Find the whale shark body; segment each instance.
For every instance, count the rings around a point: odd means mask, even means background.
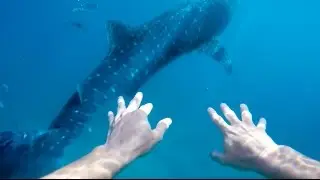
[[[227,26],[231,18],[232,8],[237,0],[201,0],[191,3],[187,3],[167,11],[151,20],[138,26],[134,27],[125,24],[119,21],[107,21],[109,48],[107,54],[96,69],[79,85],[59,113],[53,120],[47,129],[41,131],[21,132],[6,131],[0,133],[0,178],[34,178],[42,176],[57,168],[56,162],[63,154],[64,148],[71,143],[72,139],[77,138],[97,108],[103,106],[108,100],[112,100],[121,95],[133,96],[140,87],[153,75],[158,71],[180,56],[193,51],[197,51],[206,54],[213,59],[222,64],[228,74],[232,73],[232,68],[231,61],[228,57],[226,50],[219,42],[218,37],[224,30]]]

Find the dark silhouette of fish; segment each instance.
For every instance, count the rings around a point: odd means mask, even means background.
[[[78,137],[83,130],[84,124],[88,122],[97,108],[104,105],[107,100],[115,99],[120,95],[126,95],[131,96],[153,75],[162,68],[180,56],[193,51],[198,51],[206,54],[222,64],[228,73],[232,72],[231,60],[229,59],[225,48],[219,44],[218,37],[230,22],[232,9],[238,2],[237,0],[200,0],[196,2],[184,4],[174,9],[169,10],[149,21],[137,27],[132,27],[118,21],[110,21],[107,23],[109,44],[108,54],[75,91],[48,128],[42,131],[26,132],[13,132],[9,131],[0,133],[0,178],[14,178],[39,177],[53,170],[59,166],[56,162],[63,154],[64,148],[70,144],[71,140]]]
[[[85,28],[84,27],[84,25],[82,23],[78,22],[72,22],[71,25],[76,28],[81,29]]]

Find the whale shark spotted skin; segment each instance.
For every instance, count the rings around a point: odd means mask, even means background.
[[[135,27],[129,26],[119,21],[107,21],[109,48],[107,54],[98,66],[76,89],[59,113],[53,120],[48,128],[42,131],[18,132],[8,131],[0,133],[0,178],[36,178],[44,175],[52,171],[59,166],[56,162],[63,154],[64,148],[71,143],[71,140],[78,137],[84,128],[85,124],[97,110],[98,107],[104,106],[108,100],[113,100],[121,95],[133,96],[140,87],[154,74],[180,56],[195,51],[206,54],[213,59],[223,65],[227,73],[232,73],[232,65],[225,48],[219,42],[218,38],[227,26],[230,21],[234,6],[239,2],[236,0],[201,0],[191,3],[186,3],[169,10],[147,22]]]

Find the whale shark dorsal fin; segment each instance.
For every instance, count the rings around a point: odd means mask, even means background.
[[[78,90],[78,88],[77,87],[77,92],[76,90],[68,100],[67,102],[62,108],[59,114],[51,123],[48,129],[57,129],[62,127],[66,127],[68,123],[69,125],[70,123],[70,122],[62,116],[65,114],[62,112],[73,110],[71,109],[75,109],[80,106],[82,102],[82,98],[80,92],[82,92]]]
[[[131,50],[133,47],[141,42],[144,35],[144,30],[140,28],[138,28],[132,27],[119,21],[113,20],[111,20],[107,22],[108,40],[109,51],[109,55],[114,55],[116,56],[127,52]]]
[[[83,101],[82,96],[83,98],[82,93],[82,89],[80,85],[78,84],[76,88],[77,96],[78,102],[79,100],[78,104],[81,104]]]
[[[211,41],[205,44],[199,48],[199,51],[207,55],[211,58],[217,61],[222,64],[227,74],[231,74],[232,72],[232,63],[231,59],[230,59],[227,51],[224,46],[221,45],[218,39],[212,39]]]
[[[78,89],[79,87],[78,85],[77,89],[76,93],[75,91],[74,93],[68,101],[66,105],[64,106],[71,107],[75,105],[80,105],[82,101],[81,100],[81,91],[79,91],[81,89]]]
[[[81,105],[81,95],[79,91],[77,89],[76,93],[75,91],[64,106],[63,105],[62,111],[73,108],[77,106]]]

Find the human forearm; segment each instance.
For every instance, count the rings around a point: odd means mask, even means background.
[[[152,129],[150,124],[148,121],[148,116],[154,106],[150,103],[140,106],[142,101],[143,94],[139,91],[126,108],[124,99],[120,96],[118,99],[118,107],[116,116],[110,111],[108,112],[109,128],[106,143],[96,148],[90,153],[82,158],[46,176],[42,177],[42,179],[106,179],[111,178],[126,165],[135,159],[151,150],[153,146],[162,140],[164,134],[173,121],[169,118],[162,119],[158,122],[156,128]]]
[[[121,168],[127,164],[127,162],[124,158],[117,154],[103,150],[100,150],[99,147],[80,159],[54,172],[46,176],[42,177],[42,179],[111,179]]]
[[[279,149],[274,152],[271,152],[258,162],[257,169],[258,172],[267,177],[272,178],[301,179],[320,179],[320,162],[311,159],[305,156],[291,148],[287,146],[279,146]]]

